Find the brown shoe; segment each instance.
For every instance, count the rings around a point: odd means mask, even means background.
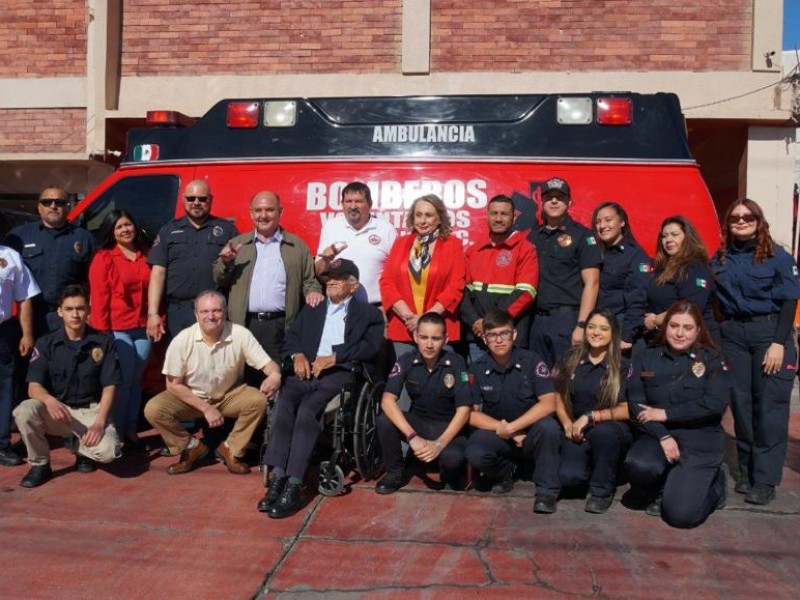
[[[250,473],[250,467],[233,456],[228,446],[223,442],[218,447],[215,452],[215,456],[223,462],[231,473],[236,474],[246,474]]]
[[[181,452],[179,461],[170,465],[166,472],[171,475],[178,474],[182,474],[192,470],[196,463],[207,457],[209,453],[209,448],[203,442],[198,440],[198,444],[193,448],[185,450]]]

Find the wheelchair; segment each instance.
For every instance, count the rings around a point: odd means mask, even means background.
[[[324,410],[324,429],[314,453],[318,458],[323,449],[331,451],[318,465],[318,493],[330,497],[339,495],[345,487],[346,475],[355,471],[361,480],[368,481],[377,477],[384,469],[377,434],[376,421],[385,382],[375,377],[365,365],[351,369],[351,380],[344,385],[341,391],[328,402]],[[269,468],[265,461],[266,451],[271,427],[274,404],[280,398],[280,390],[276,398],[269,402],[260,455],[260,466],[263,486],[268,489],[270,477]]]

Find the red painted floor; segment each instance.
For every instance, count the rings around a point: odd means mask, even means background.
[[[231,476],[221,464],[210,464],[184,476],[167,476],[165,470],[174,459],[157,456],[122,459],[107,469],[83,476],[72,471],[73,457],[63,449],[53,450],[53,464],[59,476],[38,489],[26,490],[17,485],[28,467],[0,468],[1,598],[93,599],[366,597],[375,598],[548,598],[579,597],[664,599],[743,598],[796,599],[800,591],[800,413],[792,417],[790,454],[777,500],[765,509],[753,508],[732,492],[726,509],[713,515],[705,525],[692,531],[673,530],[659,520],[616,504],[601,517],[583,512],[583,500],[560,500],[557,515],[544,516],[532,514],[533,485],[521,482],[508,497],[430,490],[417,479],[395,496],[376,496],[370,484],[356,484],[348,494],[337,498],[314,497],[301,514],[276,522],[257,512],[254,506],[263,493],[257,471],[248,476]]]

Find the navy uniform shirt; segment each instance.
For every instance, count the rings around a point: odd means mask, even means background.
[[[533,229],[528,238],[536,246],[539,262],[539,286],[537,300],[537,309],[546,311],[565,306],[579,308],[583,286],[581,271],[587,268],[600,267],[602,263],[601,250],[591,231],[567,215],[565,221],[556,229],[549,229],[543,225]]]
[[[500,367],[488,353],[471,364],[470,371],[472,380],[471,389],[473,405],[479,406],[482,412],[496,419],[510,422],[518,418],[536,404],[540,396],[556,392],[550,372],[545,362],[535,352],[514,347],[507,368]]]
[[[731,386],[730,372],[717,351],[709,348],[693,349],[682,352],[675,352],[664,346],[648,347],[634,359],[632,373],[628,383],[628,398],[630,414],[633,421],[642,409],[640,404],[665,409],[668,423],[648,423],[641,427],[649,434],[659,439],[668,434],[670,429],[694,429],[710,426],[718,426],[728,403]]]
[[[170,300],[192,300],[202,291],[219,289],[213,279],[212,264],[229,240],[240,233],[231,221],[210,216],[199,228],[195,228],[186,217],[170,221],[161,228],[147,259],[149,264],[166,268],[166,297]]]
[[[121,384],[121,376],[113,337],[100,332],[87,326],[84,338],[77,342],[71,342],[67,337],[64,328],[41,337],[37,342],[31,356],[28,372],[27,381],[39,383],[52,395],[65,404],[75,407],[85,407],[94,402],[99,402],[103,387]]]
[[[687,267],[687,276],[683,281],[670,280],[661,285],[656,284],[656,280],[662,271],[654,271],[648,282],[647,289],[647,305],[646,312],[658,314],[667,311],[677,300],[686,300],[695,303],[701,310],[707,324],[712,331],[716,329],[716,323],[713,319],[710,297],[715,288],[714,278],[706,262],[694,262]]]
[[[429,371],[417,348],[411,352],[401,356],[392,368],[384,391],[399,397],[404,385],[411,399],[410,413],[430,421],[451,421],[457,408],[471,405],[470,393],[467,381],[466,365],[462,357],[452,352],[443,351],[433,369]]]
[[[735,243],[728,247],[725,261],[721,262],[718,254],[712,259],[711,266],[717,278],[716,294],[725,315],[729,317],[740,317],[769,314],[779,312],[783,301],[800,299],[800,288],[797,265],[790,255],[780,246],[774,245],[774,256],[767,258],[761,263],[753,263],[755,241],[751,240],[742,244]]]
[[[598,401],[598,394],[600,390],[602,381],[608,370],[608,364],[606,359],[594,365],[588,358],[584,357],[578,365],[571,379],[571,401],[573,418],[576,419],[587,412],[597,409]],[[620,391],[617,399],[618,403],[624,401],[626,397],[627,382],[632,372],[631,362],[623,358],[620,368]]]
[[[650,259],[641,247],[632,239],[624,238],[620,243],[604,250],[603,265],[600,280],[597,308],[606,308],[614,313],[621,327],[621,336],[623,341],[633,343],[642,327],[647,299],[647,290],[652,270]]]
[[[5,243],[19,252],[39,285],[45,302],[54,308],[59,304],[60,294],[65,286],[73,284],[87,285],[88,271],[91,258],[96,248],[94,237],[86,230],[69,223],[60,229],[46,227],[39,221],[18,226],[8,233]]]

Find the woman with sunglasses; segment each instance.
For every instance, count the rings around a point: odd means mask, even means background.
[[[585,337],[581,345],[573,347],[561,360],[554,376],[556,391],[556,414],[565,434],[561,444],[559,476],[563,488],[576,488],[589,483],[589,496],[584,507],[587,513],[604,514],[611,506],[616,488],[617,470],[625,450],[632,440],[632,435],[627,423],[629,416],[628,407],[625,401],[627,378],[630,373],[630,363],[621,356],[620,329],[616,316],[609,309],[597,309],[591,313],[587,322]]]
[[[790,398],[797,362],[797,355],[792,334],[794,315],[800,291],[797,265],[790,255],[772,240],[767,222],[759,205],[751,199],[740,199],[733,203],[726,212],[722,246],[713,259],[711,265],[717,279],[716,297],[725,319],[721,325],[722,347],[730,363],[735,383],[732,399],[740,475],[734,490],[745,495],[745,502],[765,506],[775,498],[775,489],[780,483],[787,447]]]
[[[723,362],[710,337],[703,315],[694,303],[682,299],[667,310],[655,345],[644,349],[634,358],[632,372],[628,385],[628,405],[632,420],[638,424],[635,441],[626,456],[624,468],[631,484],[631,497],[645,503],[647,515],[658,516],[672,527],[691,528],[702,524],[712,512],[724,507],[726,496],[726,478],[723,461],[726,437],[720,423],[729,399],[731,383],[729,369]]]
[[[116,341],[116,346],[123,382],[117,387],[112,412],[114,424],[120,437],[124,437],[126,446],[134,448],[141,447],[137,432],[142,394],[141,379],[151,348],[151,342],[146,335],[147,313],[147,298],[150,270],[146,260],[148,248],[142,232],[131,215],[126,210],[112,210],[103,221],[99,232],[100,247],[91,264],[89,271],[91,313],[89,320],[90,325],[96,329],[112,333]]]
[[[697,305],[700,309],[706,322],[706,326],[712,338],[718,339],[718,327],[712,313],[711,295],[714,289],[714,280],[708,264],[708,250],[691,222],[683,216],[672,216],[665,219],[661,225],[656,254],[653,261],[653,273],[648,283],[646,309],[643,322],[645,341],[652,342],[658,335],[658,329],[664,325],[667,309],[679,300],[687,300]]]
[[[630,350],[636,340],[640,337],[645,311],[648,285],[652,269],[649,257],[638,244],[632,234],[627,213],[621,205],[615,202],[605,201],[595,208],[592,219],[595,237],[602,242],[603,266],[600,276],[600,285],[597,303],[597,308],[607,308],[614,314],[621,328],[621,348],[624,352]]]

